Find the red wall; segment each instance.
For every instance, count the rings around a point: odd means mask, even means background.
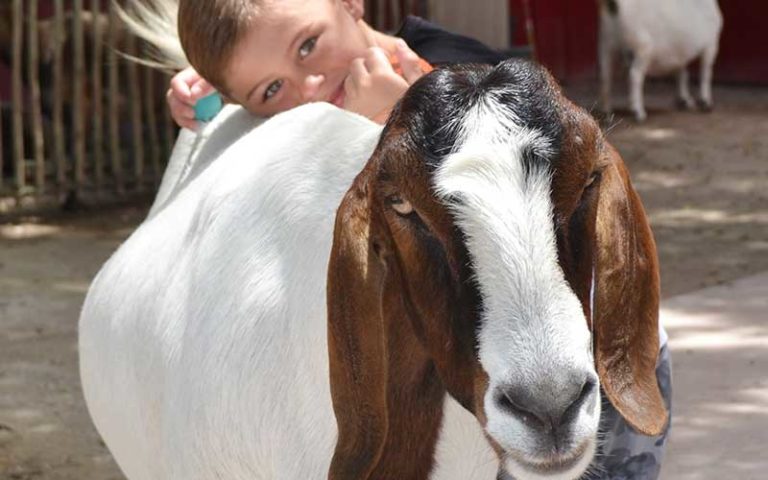
[[[575,81],[595,78],[597,73],[596,58],[597,30],[597,0],[510,0],[510,13],[519,19],[516,30],[513,34],[513,44],[527,44],[523,27],[524,3],[529,2],[535,32],[535,45],[537,57],[544,64],[562,81]],[[716,66],[715,80],[723,82],[768,84],[768,40],[764,26],[768,13],[768,3],[763,0],[720,0],[724,18],[724,27],[721,38],[719,55]]]
[[[724,17],[724,26],[720,44],[720,51],[716,66],[717,70],[715,78],[725,81],[757,83],[768,84],[768,29],[766,23],[768,16],[768,4],[763,0],[721,0],[720,4]]]

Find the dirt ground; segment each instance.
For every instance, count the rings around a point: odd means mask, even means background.
[[[140,205],[51,218],[28,217],[0,225],[0,480],[107,480],[123,478],[91,425],[82,399],[77,370],[77,316],[89,283],[103,262],[141,220],[147,208]],[[659,249],[665,298],[768,270],[768,89],[725,87],[715,88],[716,110],[710,114],[673,111],[671,86],[651,84],[647,101],[650,117],[643,126],[620,116],[608,135],[628,164],[652,221]],[[571,94],[589,107],[595,95],[575,89]],[[733,372],[712,372],[716,374],[737,374]]]

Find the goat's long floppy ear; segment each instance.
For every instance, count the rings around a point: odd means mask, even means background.
[[[368,180],[369,172],[366,168],[358,177],[342,202],[337,213],[328,273],[327,299],[328,303],[328,333],[331,392],[338,428],[338,438],[329,474],[329,480],[367,479],[376,464],[384,448],[387,425],[386,396],[386,350],[381,300],[384,277],[384,270],[373,245],[377,219],[372,207]]]
[[[664,427],[668,416],[658,386],[655,371],[659,347],[658,327],[659,285],[658,266],[655,243],[641,202],[630,182],[626,168],[619,154],[608,145],[611,162],[603,171],[600,187],[596,225],[594,331],[596,338],[596,366],[605,392],[611,402],[628,422],[638,431],[647,435],[659,435]]]

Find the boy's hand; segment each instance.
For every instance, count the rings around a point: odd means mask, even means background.
[[[196,130],[198,125],[195,116],[194,105],[199,99],[208,95],[214,91],[214,88],[195,71],[192,67],[188,67],[177,74],[171,80],[170,87],[166,95],[172,118],[180,126],[192,130]]]
[[[412,50],[410,48],[404,40],[399,39],[397,43],[396,57],[399,65],[402,71],[402,75],[410,86],[426,73],[422,70],[422,65],[420,61],[420,57]]]
[[[352,61],[349,75],[346,79],[344,86],[345,92],[344,109],[355,112],[375,121],[386,120],[390,110],[402,96],[409,86],[409,82],[395,72],[387,57],[385,51],[377,47],[371,47],[366,52],[365,56]]]

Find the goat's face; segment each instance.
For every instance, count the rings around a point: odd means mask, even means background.
[[[394,471],[380,463],[394,460],[392,436],[409,433],[392,425],[406,423],[429,444],[431,423],[418,423],[394,409],[435,408],[440,391],[446,390],[478,418],[507,471],[517,478],[578,478],[594,456],[600,413],[600,382],[614,404],[636,428],[651,434],[662,427],[666,417],[655,382],[657,283],[655,253],[642,209],[625,177],[621,161],[589,115],[566,100],[544,70],[526,62],[508,62],[493,69],[476,67],[436,71],[413,86],[394,113],[370,162],[357,179],[339,211],[329,277],[329,321],[332,385],[340,435],[331,472],[348,471],[350,449],[355,449],[355,475]],[[371,442],[371,460],[360,462],[360,442]]]

